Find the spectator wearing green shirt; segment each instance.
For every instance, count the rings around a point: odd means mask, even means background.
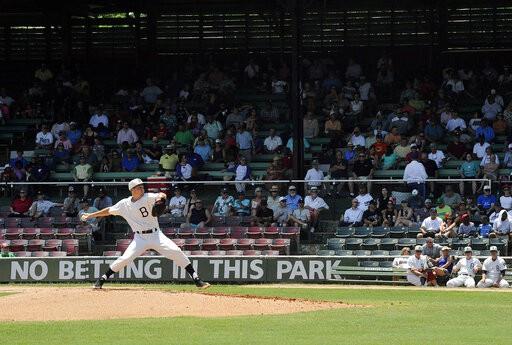
[[[480,169],[478,161],[474,161],[472,155],[468,153],[465,157],[465,162],[460,165],[459,170],[461,178],[474,179],[478,178],[480,174]],[[464,196],[465,184],[462,180],[459,184],[460,193]],[[476,195],[477,187],[476,181],[471,181],[473,195]]]
[[[181,123],[178,127],[178,131],[176,133],[174,137],[174,138],[178,144],[185,146],[190,146],[192,145],[194,141],[194,137],[191,131],[185,128],[186,127],[182,124]]]
[[[436,208],[437,213],[439,218],[444,219],[446,214],[452,214],[452,208],[444,202],[442,198],[441,197],[438,201],[438,205]]]
[[[9,251],[7,243],[3,243],[2,242],[1,247],[0,257],[15,257],[14,253],[13,253]]]

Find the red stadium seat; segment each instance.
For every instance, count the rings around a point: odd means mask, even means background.
[[[225,239],[221,239],[218,248],[221,250],[226,250],[226,251],[235,249],[235,245],[237,241],[236,239],[226,238]]]
[[[20,227],[27,228],[31,228],[36,227],[36,222],[30,218],[26,217],[25,218],[21,218],[20,225]]]
[[[62,242],[62,248],[67,254],[69,257],[70,255],[74,256],[78,255],[79,248],[79,244],[78,240],[74,239],[63,239]]]
[[[217,250],[220,240],[218,239],[210,238],[206,238],[208,239],[204,239],[202,244],[201,249],[207,251]]]
[[[240,250],[252,250],[255,240],[250,238],[241,238],[243,239],[238,239],[236,246],[237,249]]]
[[[28,244],[28,240],[27,240],[20,239],[10,240],[9,249],[12,253],[13,252],[25,251]]]
[[[57,228],[55,235],[56,238],[64,240],[65,239],[72,239],[75,231],[75,229],[71,228]]]
[[[64,216],[56,216],[58,217],[53,217],[52,223],[52,227],[57,228],[69,227],[68,219],[68,217]]]
[[[162,229],[163,234],[169,238],[171,238],[171,239],[176,237],[177,230],[176,229],[171,227],[172,228],[166,228]]]
[[[53,223],[53,218],[51,217],[41,217],[37,219],[37,227],[42,228],[51,228]]]
[[[45,251],[60,251],[62,246],[62,240],[56,239],[48,239],[50,240],[46,240],[46,242],[42,249]]]
[[[261,255],[261,251],[255,250],[244,250],[243,253],[244,256],[257,256]]]
[[[211,235],[214,238],[226,238],[230,236],[231,229],[228,227],[214,227],[212,232]]]
[[[261,252],[263,254],[261,255],[268,256],[277,256],[279,255],[279,251],[273,250],[265,250]]]
[[[39,228],[23,228],[23,230],[21,236],[22,239],[26,239],[28,240],[35,239],[38,237],[39,233]]]
[[[290,239],[274,239],[270,247],[271,250],[276,250],[280,252],[280,253],[284,255],[288,255],[289,254],[290,244]]]
[[[92,227],[88,226],[78,226],[74,229],[71,230],[73,230],[72,235],[73,238],[77,239],[81,239],[86,238],[90,236],[92,236]],[[63,229],[58,229],[61,230],[65,230]]]
[[[120,239],[116,241],[116,251],[119,251],[124,252],[128,247],[131,242],[131,240],[129,239]]]
[[[236,216],[230,216],[225,218],[225,222],[227,226],[238,226],[240,225],[242,221],[242,217]]]
[[[252,238],[255,239],[263,237],[264,228],[260,227],[249,227],[246,235],[247,235],[248,238]]]
[[[117,257],[122,255],[123,254],[119,251],[104,251],[103,254],[103,256],[116,257],[117,255]]]
[[[78,217],[67,217],[66,219],[68,228],[69,227],[75,227],[81,223],[81,222]]]
[[[14,253],[15,255],[15,257],[31,257],[32,255],[33,254],[29,251],[18,251]]]
[[[210,238],[211,236],[211,232],[210,228],[197,228],[195,231],[195,237],[198,238],[204,239],[206,238]]]
[[[220,250],[212,250],[214,251],[209,251],[209,256],[224,256],[226,255],[226,251]]]
[[[191,251],[191,256],[208,256],[208,251],[198,250],[193,250],[195,251]]]
[[[178,238],[182,238],[184,239],[189,238],[193,238],[194,236],[194,229],[190,228],[178,228],[177,235]]]
[[[7,228],[4,235],[4,238],[7,239],[11,240],[20,239],[23,229],[21,228]]]
[[[191,238],[188,238],[190,239],[186,239],[185,242],[184,248],[185,250],[194,251],[201,250],[202,239]]]
[[[49,256],[52,257],[63,257],[67,256],[66,252],[62,251],[51,251],[50,253],[49,251]]]
[[[54,233],[56,232],[51,228],[47,227],[45,228],[40,228],[39,231],[39,236],[38,234],[39,239],[44,239],[46,240],[50,239],[54,239],[55,237]]]
[[[33,251],[31,256],[34,257],[47,257],[49,256],[49,252],[45,251]]]
[[[33,252],[42,251],[45,244],[45,240],[37,239],[30,239],[32,240],[28,240],[27,250]]]
[[[4,223],[4,227],[7,228],[14,228],[19,227],[21,223],[21,219],[19,218],[14,218],[8,217],[10,218],[5,218]]]
[[[269,250],[272,243],[272,239],[262,238],[260,239],[256,239],[254,244],[253,247],[256,250]]]
[[[182,249],[184,248],[185,243],[185,239],[176,238],[178,239],[173,239],[173,241],[176,245]]]
[[[230,250],[226,251],[226,256],[243,256],[243,251],[239,250]]]
[[[233,238],[238,238],[236,239],[244,238],[246,237],[246,233],[247,233],[248,229],[247,227],[243,227],[237,226],[239,227],[232,227],[231,229],[231,233],[230,237]]]
[[[269,227],[265,228],[263,236],[266,238],[278,238],[279,236],[279,228],[277,227]]]

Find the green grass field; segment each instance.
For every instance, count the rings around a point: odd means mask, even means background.
[[[272,316],[213,318],[198,318],[192,317],[60,322],[32,322],[0,323],[0,333],[3,344],[118,344],[122,345],[135,344],[199,344],[203,345],[256,344],[320,344],[387,344],[512,344],[509,316],[512,303],[512,293],[492,291],[448,291],[444,289],[432,290],[345,288],[316,289],[306,286],[299,288],[287,288],[239,286],[217,286],[207,291],[214,293],[272,296],[364,304],[373,306],[368,308],[352,308]],[[151,288],[184,291],[194,290],[191,286],[145,285]]]

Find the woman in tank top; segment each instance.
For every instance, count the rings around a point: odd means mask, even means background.
[[[387,226],[390,227],[394,226],[397,216],[397,211],[394,206],[393,200],[389,200],[387,203],[387,208],[382,211],[382,215],[384,220],[383,222],[383,226]]]

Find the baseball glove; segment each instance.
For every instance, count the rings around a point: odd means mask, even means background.
[[[155,202],[153,206],[151,214],[155,217],[161,216],[164,212],[166,207],[166,199],[164,198],[165,199],[160,199]]]

